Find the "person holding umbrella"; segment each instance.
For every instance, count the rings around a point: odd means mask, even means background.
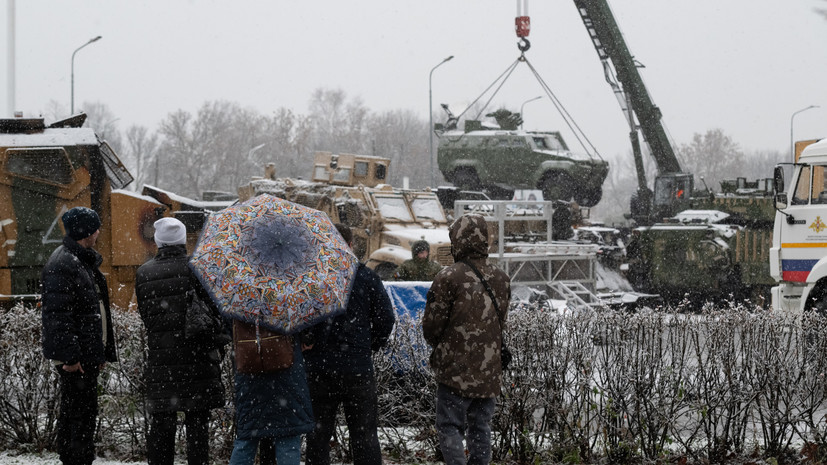
[[[234,320],[236,330],[236,438],[230,461],[230,465],[253,465],[260,441],[274,442],[278,465],[299,465],[301,456],[301,435],[313,430],[314,420],[302,353],[303,332],[319,323],[344,312],[359,262],[325,213],[266,194],[211,214],[191,260],[191,265],[217,302],[223,315]],[[264,344],[277,340],[277,336],[292,338],[280,354],[292,352],[292,362],[286,367],[248,372],[239,361],[260,360],[262,367],[277,357],[268,356]],[[251,358],[240,354],[241,347],[251,347]],[[242,329],[252,334],[241,339]],[[273,331],[276,336],[265,336],[265,331]]]

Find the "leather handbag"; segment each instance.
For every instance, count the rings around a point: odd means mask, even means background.
[[[233,320],[233,341],[235,356],[236,372],[246,374],[261,374],[277,372],[291,367],[293,363],[293,340],[292,336],[278,334],[254,324]]]

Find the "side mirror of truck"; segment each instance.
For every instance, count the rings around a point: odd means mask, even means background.
[[[777,194],[785,192],[784,179],[784,171],[782,166],[775,166],[774,170],[773,179],[773,185],[774,193]]]
[[[788,205],[787,195],[785,191],[784,180],[784,171],[782,166],[777,166],[774,168],[773,179],[773,186],[775,205],[775,209],[785,209]]]

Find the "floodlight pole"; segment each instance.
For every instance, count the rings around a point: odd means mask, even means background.
[[[432,68],[429,74],[429,146],[430,168],[430,187],[434,189],[434,166],[433,143],[433,136],[434,130],[433,125],[432,102],[432,76],[435,69],[455,57],[451,55]]]
[[[71,59],[71,90],[70,111],[70,115],[74,115],[74,62],[75,54],[80,50],[88,45],[101,39],[103,37],[99,35],[91,39],[87,42],[81,46],[74,50]]]
[[[532,98],[525,101],[521,104],[520,111],[520,116],[522,121],[524,121],[523,110],[525,104],[542,98],[542,96],[539,96]],[[523,129],[523,123],[522,122],[519,129]]]

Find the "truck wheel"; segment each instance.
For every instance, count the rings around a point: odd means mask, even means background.
[[[471,191],[478,191],[482,187],[477,173],[472,168],[460,168],[455,171],[453,183],[462,190]]]
[[[390,280],[392,278],[398,267],[392,263],[386,263],[382,263],[376,266],[374,270],[380,278],[384,281]]]
[[[817,313],[823,316],[827,316],[827,289],[823,286],[817,286],[808,298],[808,304],[805,309],[805,311],[809,310]]]
[[[544,177],[539,186],[543,193],[544,200],[549,201],[558,200],[569,201],[573,196],[575,185],[573,180],[566,173],[550,173]]]
[[[598,204],[602,197],[602,188],[598,188],[591,191],[579,193],[575,195],[575,199],[577,203],[581,206],[588,207],[592,207]]]

